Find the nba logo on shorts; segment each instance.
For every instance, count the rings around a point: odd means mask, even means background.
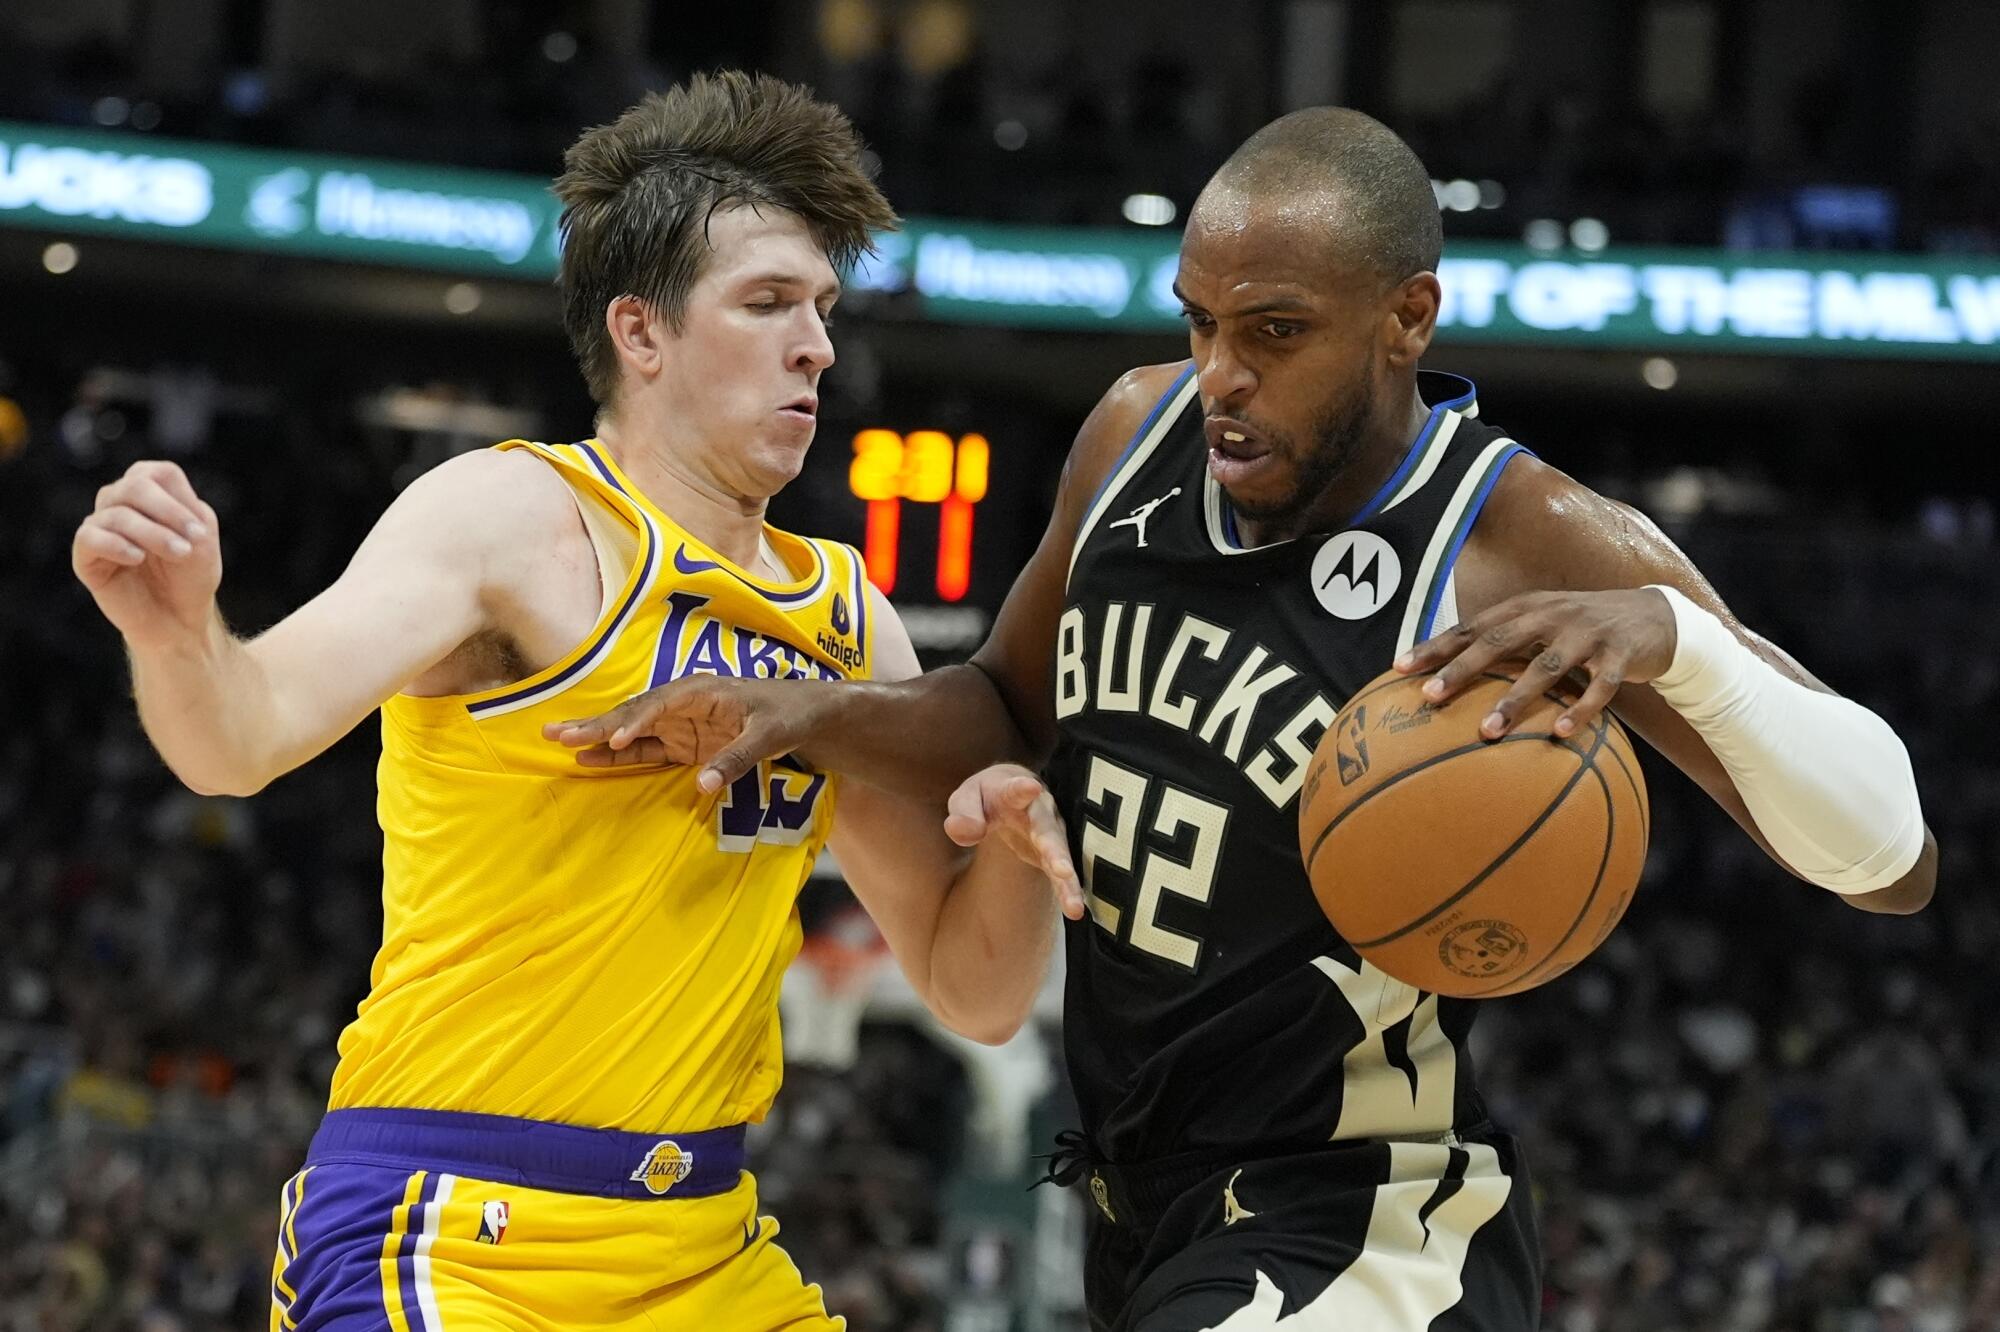
[[[508,1225],[510,1211],[508,1202],[502,1200],[494,1200],[483,1203],[481,1228],[477,1237],[477,1242],[497,1245],[501,1242]]]
[[[684,1151],[672,1140],[663,1140],[653,1147],[639,1166],[629,1177],[632,1181],[643,1183],[649,1193],[663,1196],[676,1184],[686,1179],[693,1168],[693,1153]]]

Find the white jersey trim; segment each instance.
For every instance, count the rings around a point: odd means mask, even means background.
[[[1152,423],[1107,480],[1085,517],[1072,544],[1065,586],[1087,539],[1126,485],[1178,422],[1188,404],[1198,392],[1198,377],[1190,372],[1184,372],[1184,378],[1177,389],[1171,391],[1163,410],[1158,410]]]
[[[1410,584],[1410,592],[1396,647],[1397,654],[1407,651],[1415,642],[1429,594],[1460,521],[1479,493],[1493,466],[1501,456],[1519,448],[1513,439],[1504,437],[1489,443],[1464,474],[1438,522]]]
[[[1468,412],[1449,411],[1441,421],[1420,462],[1410,477],[1383,507],[1383,512],[1387,512],[1415,494],[1434,474],[1461,422],[1467,415],[1476,414],[1478,404],[1474,403]]]
[[[1204,1332],[1346,1332],[1363,1328],[1410,1332],[1431,1327],[1435,1318],[1458,1305],[1464,1296],[1464,1270],[1475,1234],[1502,1212],[1514,1187],[1492,1146],[1476,1142],[1457,1147],[1391,1141],[1389,1180],[1376,1187],[1368,1230],[1359,1256],[1320,1293],[1286,1316],[1284,1295],[1266,1274],[1257,1270],[1250,1302]],[[1455,1151],[1468,1158],[1458,1188],[1438,1203],[1439,1187],[1450,1177]]]

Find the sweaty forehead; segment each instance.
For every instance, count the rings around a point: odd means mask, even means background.
[[[782,272],[816,284],[833,284],[836,276],[825,253],[815,241],[804,219],[794,212],[770,205],[754,206],[740,204],[717,210],[708,220],[707,235],[711,250],[705,274],[721,282],[756,271]]]
[[[1337,196],[1330,192],[1273,194],[1210,188],[1197,202],[1184,236],[1181,254],[1181,279],[1184,289],[1197,285],[1218,295],[1225,293],[1271,295],[1276,288],[1306,293],[1337,295],[1374,284],[1374,275],[1352,241],[1348,218]]]

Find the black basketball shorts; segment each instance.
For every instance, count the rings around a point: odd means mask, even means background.
[[[1493,1130],[1418,1142],[1369,1141],[1233,1162],[1185,1159],[1134,1169],[1092,1164],[1080,1178],[1091,1217],[1085,1269],[1087,1307],[1093,1332],[1532,1332],[1539,1324],[1541,1255],[1528,1179],[1513,1138]]]

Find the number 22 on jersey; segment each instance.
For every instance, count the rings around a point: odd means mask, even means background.
[[[1159,923],[1158,914],[1165,894],[1174,894],[1205,906],[1211,897],[1229,819],[1229,809],[1165,782],[1158,782],[1099,755],[1091,756],[1084,791],[1087,812],[1081,837],[1081,877],[1086,903],[1096,924],[1141,950],[1193,972],[1198,967],[1203,943],[1198,937]],[[1137,882],[1137,891],[1129,912],[1106,900],[1096,889],[1099,865],[1109,865]],[[1192,844],[1185,860],[1175,859],[1171,849],[1192,828]]]

